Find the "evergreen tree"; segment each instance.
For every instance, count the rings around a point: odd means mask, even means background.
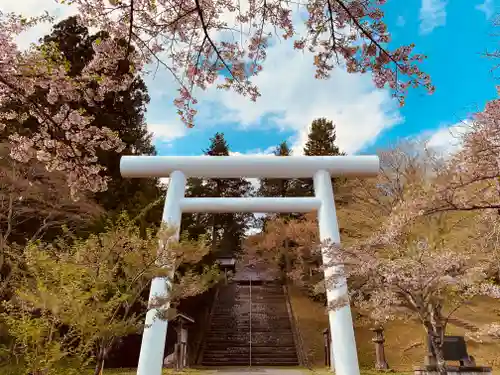
[[[321,118],[313,120],[306,144],[304,148],[304,155],[309,156],[326,156],[341,155],[340,151],[336,144],[336,131],[332,121],[330,121],[325,118]]]
[[[188,233],[189,238],[195,239],[201,235],[207,235],[211,241],[212,258],[223,255],[232,255],[241,249],[241,242],[248,227],[249,221],[252,215],[247,213],[233,213],[213,214],[197,213],[199,214],[183,215],[181,230]],[[250,182],[242,178],[234,179],[199,179],[193,178],[188,180],[186,196],[204,197],[242,197],[251,195],[252,187]],[[229,156],[229,147],[223,133],[217,133],[210,140],[210,146],[203,152],[209,156]]]
[[[256,195],[263,197],[290,197],[297,196],[297,184],[298,180],[292,179],[261,178],[259,188]],[[290,156],[292,152],[286,141],[282,141],[275,149],[273,153],[276,156],[281,157]],[[274,217],[287,217],[292,216],[289,214],[280,214],[276,215],[267,215],[259,219],[256,219],[256,225],[264,229],[267,221],[272,219]]]
[[[212,231],[211,235],[212,245],[212,251],[221,255],[226,255],[233,254],[241,249],[241,242],[248,227],[248,223],[252,215],[247,213],[227,213],[212,215]],[[212,196],[217,197],[242,197],[250,195],[252,190],[251,183],[247,180],[240,178],[236,179],[208,179],[207,186]],[[216,133],[214,137],[210,139],[210,147],[204,151],[207,156],[229,156],[229,147],[223,133]]]
[[[293,196],[294,180],[284,179],[262,178],[260,181],[260,186],[257,195],[264,197],[282,197]],[[274,152],[274,156],[290,156],[292,152],[291,151],[286,141],[282,141],[276,148]]]
[[[208,234],[207,229],[210,224],[210,215],[203,213],[194,213],[192,214],[183,214],[181,222],[181,231],[186,234],[190,240],[198,240],[200,236]],[[206,181],[198,178],[190,178],[187,182],[185,195],[188,197],[206,197],[208,192],[206,185]]]
[[[97,162],[107,168],[106,174],[110,177],[107,191],[96,193],[93,198],[108,211],[116,213],[126,208],[132,215],[141,211],[146,205],[160,196],[161,191],[156,180],[150,179],[123,179],[120,174],[119,165],[121,155],[141,154],[152,155],[155,151],[150,135],[147,130],[144,117],[149,98],[146,86],[141,78],[137,77],[129,87],[123,91],[106,95],[102,101],[96,102],[94,106],[90,106],[85,102],[75,102],[69,104],[74,108],[81,108],[94,117],[92,125],[98,127],[105,126],[118,133],[125,145],[125,149],[119,154],[113,151],[99,151]],[[55,25],[51,34],[40,40],[41,44],[55,43],[64,57],[69,63],[69,75],[78,76],[95,55],[92,45],[96,40],[109,38],[106,33],[101,32],[91,35],[86,27],[80,25],[76,17],[71,17]],[[40,126],[38,122],[33,116],[26,121],[21,123],[16,120],[11,120],[4,132],[0,133],[0,137],[4,138],[16,131],[24,135],[29,135]],[[50,104],[45,98],[48,90],[39,89],[34,95],[41,97],[49,111],[55,113],[59,107],[60,103]],[[12,101],[1,108],[0,112],[24,106],[24,103]],[[146,216],[146,220],[159,221],[161,216],[161,207],[155,207],[152,213],[154,217]],[[60,140],[64,140],[64,134],[60,134]],[[127,43],[124,39],[121,43]]]
[[[332,121],[330,121],[325,118],[321,118],[313,120],[306,144],[304,148],[304,155],[309,156],[330,156],[343,155],[336,144],[336,131]],[[298,184],[297,189],[300,193],[301,196],[314,196],[313,179],[301,179]]]

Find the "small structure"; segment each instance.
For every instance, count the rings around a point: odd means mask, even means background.
[[[165,358],[164,363],[168,367],[172,366],[177,370],[181,370],[188,366],[188,326],[194,323],[194,319],[182,313],[178,312],[171,321],[174,326],[177,333],[177,341],[174,348],[174,352],[170,355]]]
[[[385,371],[389,370],[389,366],[386,360],[385,355],[384,344],[385,340],[384,335],[384,331],[383,327],[377,327],[370,330],[374,332],[375,336],[372,340],[375,344],[375,349],[376,357],[375,368],[378,370],[385,370]]]
[[[234,273],[236,268],[236,258],[232,256],[227,256],[223,255],[218,258],[217,261],[219,268],[223,271],[225,283],[227,284],[228,282],[228,273],[230,272]]]
[[[492,371],[492,367],[477,366],[475,362],[474,357],[468,354],[466,343],[463,336],[443,336],[443,352],[445,361],[454,361],[459,363],[459,366],[446,365],[447,374],[454,375],[491,375]],[[428,349],[428,353],[425,358],[425,365],[421,368],[415,368],[414,371],[415,375],[435,375],[439,374],[436,357],[429,337]]]

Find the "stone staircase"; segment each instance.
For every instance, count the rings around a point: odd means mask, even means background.
[[[218,297],[213,310],[210,327],[205,340],[201,365],[206,366],[295,366],[299,364],[291,325],[284,293],[282,285],[274,282],[264,282],[252,283],[240,281],[221,286]]]

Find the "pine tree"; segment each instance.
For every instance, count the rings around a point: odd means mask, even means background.
[[[293,186],[293,180],[284,179],[262,178],[260,181],[260,186],[257,195],[263,197],[285,197],[290,196],[291,191]],[[282,141],[276,148],[274,152],[274,156],[290,156],[292,152],[291,151],[286,141]]]
[[[233,254],[241,249],[241,242],[248,227],[249,218],[253,215],[246,213],[226,214],[218,214],[212,215],[212,232],[211,236],[212,244],[212,251],[221,255],[226,254]],[[251,186],[250,182],[241,178],[236,179],[208,179],[207,184],[213,196],[218,197],[241,197],[248,196],[251,191]],[[214,137],[210,139],[211,144],[204,154],[210,156],[229,156],[229,146],[226,141],[223,133],[216,133]]]
[[[332,121],[330,121],[325,118],[321,118],[313,120],[306,144],[304,148],[304,155],[309,156],[330,156],[343,155],[336,144],[336,131]],[[314,195],[313,180],[311,179],[301,179],[297,188],[301,196],[310,196]],[[335,182],[332,178],[332,181],[335,186]]]
[[[226,255],[232,255],[241,249],[241,242],[248,227],[251,214],[245,213],[232,213],[212,214],[198,213],[200,214],[183,215],[181,230],[187,232],[189,237],[194,239],[201,235],[207,235],[211,241],[212,258],[217,256]],[[250,182],[239,177],[238,179],[188,179],[186,196],[209,197],[242,197],[250,195],[252,188]],[[216,133],[210,140],[210,145],[203,153],[208,156],[229,156],[229,146],[225,138],[223,133]]]
[[[138,76],[127,89],[123,91],[106,95],[103,101],[97,102],[93,107],[84,102],[69,103],[76,108],[82,108],[94,117],[92,125],[98,127],[105,126],[118,133],[126,147],[120,154],[112,151],[99,151],[97,162],[107,168],[106,174],[110,177],[107,191],[94,194],[94,199],[110,213],[117,213],[125,208],[133,215],[138,213],[149,203],[159,197],[162,192],[155,179],[123,179],[120,174],[119,165],[121,155],[152,155],[156,153],[152,140],[145,123],[145,115],[146,107],[150,100],[145,82]],[[51,33],[40,40],[40,44],[55,43],[64,57],[69,63],[69,75],[78,76],[95,55],[92,45],[98,39],[104,40],[109,36],[101,31],[91,36],[87,28],[79,24],[77,17],[71,17],[55,25]],[[22,123],[14,120],[9,123],[5,132],[0,134],[0,138],[6,138],[15,131],[27,136],[40,126],[37,120],[32,117]],[[161,216],[161,208],[155,208],[154,217],[146,216],[147,221],[159,221]],[[0,108],[0,112],[13,107],[23,106],[26,104],[13,101]],[[59,108],[59,103],[51,104],[45,100],[48,110],[54,112]],[[39,89],[34,95],[44,98],[46,94],[46,90]],[[121,43],[128,42],[124,39]]]
[[[210,224],[209,215],[205,213],[194,213],[192,214],[183,214],[181,222],[181,231],[186,233],[190,240],[198,240],[202,236],[207,234],[207,228]],[[185,195],[188,197],[207,197],[207,192],[206,181],[198,178],[190,178],[187,182]]]
[[[341,154],[339,149],[336,145],[336,131],[332,121],[330,121],[325,118],[321,118],[313,120],[307,142],[304,148],[304,155],[309,156],[328,156],[339,155]]]

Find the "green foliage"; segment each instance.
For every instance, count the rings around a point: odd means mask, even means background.
[[[313,120],[308,138],[304,148],[304,155],[309,156],[324,156],[341,155],[340,151],[336,143],[336,135],[335,126],[332,121],[327,120],[326,118],[321,118]]]
[[[244,237],[250,220],[253,215],[245,213],[227,213],[225,214],[201,214],[183,215],[182,229],[189,233],[190,238],[196,238],[201,235],[205,235],[211,242],[212,255],[231,255],[237,252],[241,249],[241,242]],[[252,194],[252,187],[249,180],[241,179],[189,179],[186,196],[209,197],[243,197]],[[223,133],[216,133],[214,137],[210,139],[210,146],[204,151],[205,155],[212,156],[229,156],[229,147]]]
[[[53,243],[30,242],[16,259],[20,267],[15,269],[11,287],[17,291],[12,299],[4,303],[4,311],[0,316],[11,339],[2,353],[4,361],[18,364],[25,372],[46,369],[48,374],[56,374],[59,368],[67,368],[69,361],[75,370],[81,370],[93,362],[98,367],[120,337],[141,332],[146,304],[144,293],[153,278],[163,277],[171,295],[161,296],[153,306],[159,310],[159,318],[167,317],[169,303],[204,292],[218,280],[219,274],[215,267],[205,267],[200,274],[192,270],[183,274],[171,272],[181,264],[196,264],[209,251],[203,240],[190,242],[184,237],[180,243],[176,241],[174,228],[162,228],[156,233],[148,229],[143,236],[139,227],[123,213],[115,222],[109,222],[104,233],[90,235],[84,239],[76,238],[68,233]]]
[[[296,196],[296,192],[294,190],[295,180],[275,179],[264,178],[260,180],[260,186],[257,195],[265,197],[283,197]],[[276,156],[290,156],[292,153],[286,141],[284,141],[275,148],[274,154]]]
[[[341,153],[339,148],[336,144],[336,131],[332,121],[330,121],[325,118],[321,118],[313,120],[308,137],[308,139],[304,147],[304,155],[309,156],[331,156],[342,155],[345,153]],[[300,196],[310,196],[314,195],[313,183],[313,179],[301,179],[298,184],[297,188]],[[335,186],[340,180],[338,179],[332,180]]]

